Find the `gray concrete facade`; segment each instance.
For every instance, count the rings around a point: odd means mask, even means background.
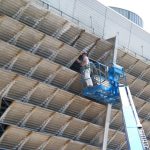
[[[114,36],[118,33],[119,34],[118,39],[119,37],[119,48],[123,49],[125,51],[133,53],[133,55],[138,56],[136,55],[141,56],[145,58],[145,60],[149,62],[150,56],[149,52],[150,46],[150,34],[145,31],[134,23],[133,23],[129,20],[116,12],[113,10],[105,6],[99,2],[95,0],[40,0],[45,3],[44,5],[48,8],[53,10],[65,17],[66,17],[83,28],[97,35],[106,39],[110,38]]]

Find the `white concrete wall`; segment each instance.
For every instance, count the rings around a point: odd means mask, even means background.
[[[107,7],[95,0],[42,0],[40,1],[44,1],[54,7],[50,9],[52,9],[58,13],[60,13],[61,12],[57,11],[53,8],[57,9],[63,12],[62,15],[73,21],[89,31],[97,35],[106,39],[110,38],[114,36],[118,33],[119,35],[119,47],[127,51],[132,51],[132,52],[144,57],[147,59],[150,59],[150,34],[146,32],[141,28],[116,12],[113,10]],[[76,19],[74,19],[70,18],[72,17]],[[66,16],[69,15],[70,17]]]

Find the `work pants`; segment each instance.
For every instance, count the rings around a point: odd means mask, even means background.
[[[81,74],[83,79],[85,82],[87,87],[92,86],[93,86],[93,84],[92,80],[90,76],[90,69],[84,69],[84,70]]]

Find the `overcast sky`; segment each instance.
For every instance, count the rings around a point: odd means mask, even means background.
[[[140,16],[143,20],[144,24],[144,30],[145,30],[150,33],[150,0],[97,0],[99,1],[105,5],[108,6],[114,6],[123,8],[131,11],[134,12]]]

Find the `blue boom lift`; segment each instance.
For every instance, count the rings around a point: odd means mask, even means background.
[[[149,150],[149,145],[147,140],[142,126],[138,117],[129,88],[126,84],[126,78],[125,73],[123,67],[119,66],[120,65],[113,64],[109,66],[106,66],[97,62],[93,63],[91,63],[92,68],[91,66],[92,73],[91,77],[93,81],[94,85],[93,87],[85,87],[82,92],[84,96],[94,99],[95,101],[107,104],[115,104],[119,102],[120,101],[122,105],[122,109],[125,127],[126,134],[128,143],[128,149],[131,150]]]

